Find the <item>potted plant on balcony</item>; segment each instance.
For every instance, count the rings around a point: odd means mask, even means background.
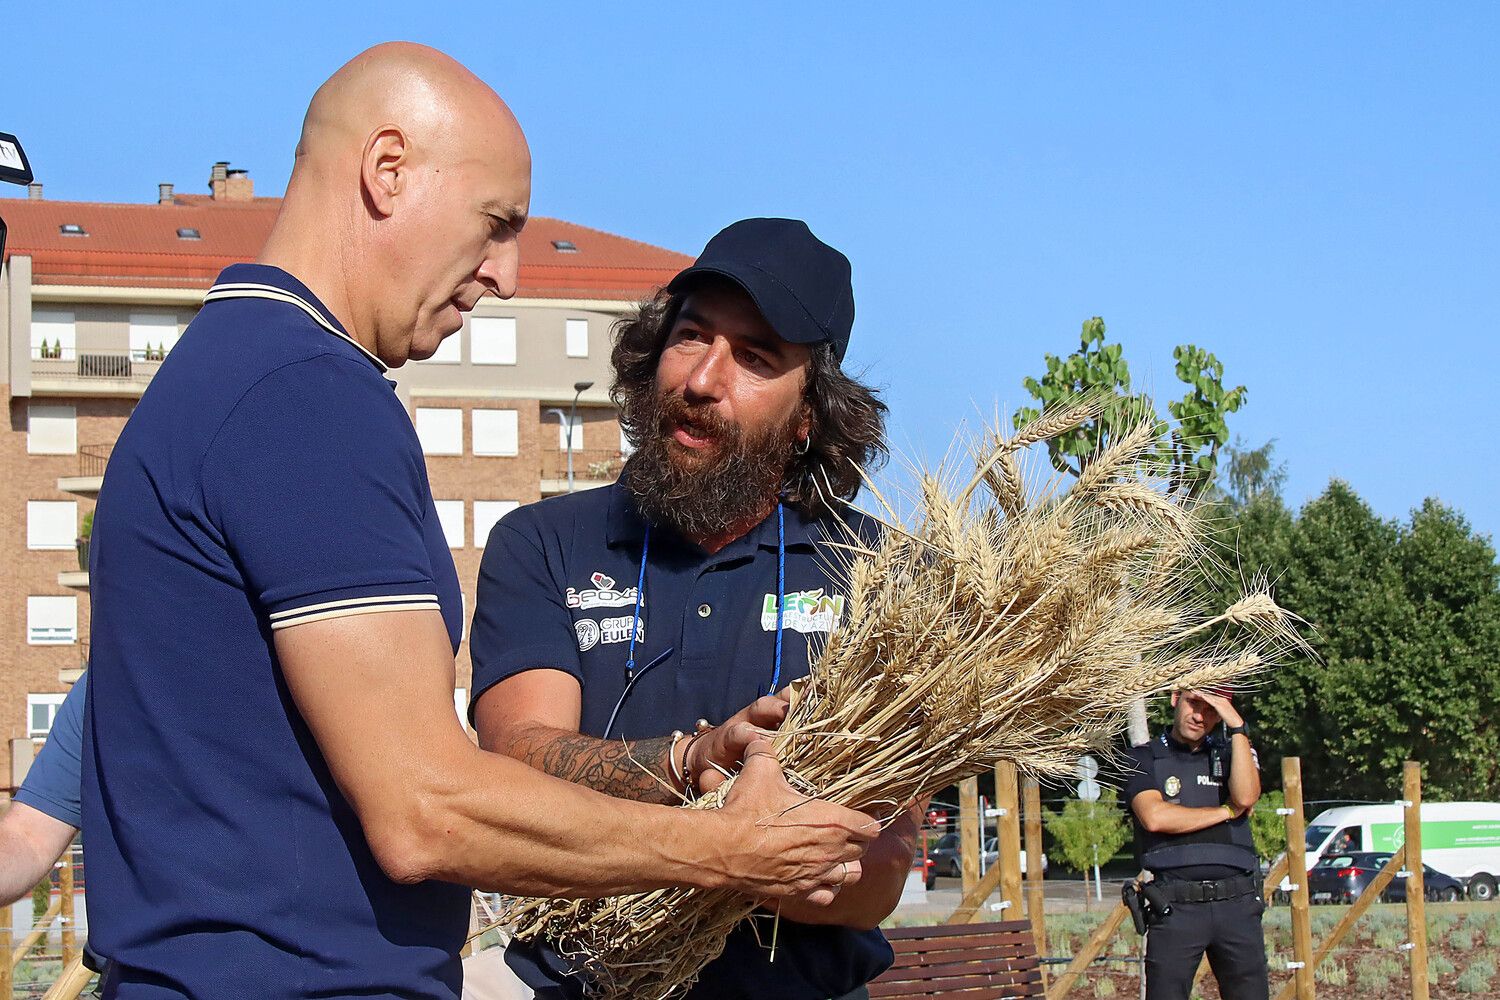
[[[76,545],[80,571],[87,572],[89,568],[89,551],[94,515],[94,511],[89,511],[82,520],[80,535],[76,541]]]

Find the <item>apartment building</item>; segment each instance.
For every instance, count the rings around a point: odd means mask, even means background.
[[[203,293],[225,265],[255,258],[274,220],[280,199],[255,196],[250,175],[221,162],[212,166],[208,194],[181,194],[163,183],[154,203],[124,204],[48,201],[34,184],[25,198],[2,203],[10,234],[0,282],[0,388],[9,404],[9,420],[0,438],[0,738],[42,740],[66,691],[87,665],[89,632],[88,524],[113,443],[152,376],[200,306]],[[612,324],[691,260],[681,254],[557,219],[532,218],[521,236],[520,292],[509,302],[486,297],[436,356],[393,372],[426,454],[429,476],[469,607],[483,547],[493,522],[515,506],[568,490],[570,463],[574,488],[592,488],[614,481],[627,447],[607,395]],[[466,642],[459,655],[457,699],[466,698],[470,667]]]

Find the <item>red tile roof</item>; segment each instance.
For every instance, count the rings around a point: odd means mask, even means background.
[[[12,199],[0,199],[0,210],[10,230],[5,253],[33,257],[33,281],[38,284],[131,287],[207,288],[226,265],[255,258],[269,233],[280,205],[280,198],[214,202],[208,195],[178,195],[170,205],[122,204]],[[533,216],[521,235],[520,297],[636,300],[652,292],[692,261],[687,255],[557,219]],[[82,225],[88,236],[62,235],[61,225]],[[178,228],[199,230],[200,240],[179,239]],[[577,247],[576,253],[559,252],[553,241],[569,241]]]

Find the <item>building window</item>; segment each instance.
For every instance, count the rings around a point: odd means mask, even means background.
[[[464,511],[464,500],[435,500],[434,502],[449,549],[462,549],[465,544]]]
[[[588,323],[587,319],[567,319],[565,333],[566,357],[587,358],[589,352]]]
[[[35,740],[45,739],[49,734],[58,712],[67,695],[61,693],[29,694],[27,696],[27,722],[28,738]]]
[[[38,309],[33,311],[31,325],[31,355],[33,359],[52,359],[68,361],[76,359],[76,328],[74,312],[68,311]]]
[[[180,336],[176,315],[171,313],[132,312],[129,317],[129,345],[132,361],[162,360],[175,346]]]
[[[516,365],[516,319],[512,317],[475,316],[470,319],[470,350],[472,363],[478,365]]]
[[[77,454],[77,424],[76,407],[69,405],[31,403],[28,407],[27,448],[29,454]]]
[[[78,526],[76,501],[27,501],[27,547],[31,550],[71,550],[75,548]]]
[[[476,548],[482,548],[486,546],[495,524],[502,518],[519,507],[519,502],[511,500],[474,500],[474,542]]]
[[[462,409],[417,407],[414,412],[414,424],[424,453],[430,455],[463,455],[462,435]]]
[[[516,456],[518,452],[518,412],[511,409],[475,408],[471,413],[472,453],[481,456]]]
[[[426,359],[427,363],[450,364],[460,364],[462,359],[461,339],[463,335],[461,330],[446,337],[441,341],[437,350],[430,358]]]
[[[583,447],[583,415],[574,413],[571,418],[572,440],[572,451],[581,451]],[[565,452],[569,450],[569,441],[568,426],[559,421],[559,450]]]
[[[73,596],[27,596],[28,645],[64,645],[77,643],[77,598]]]

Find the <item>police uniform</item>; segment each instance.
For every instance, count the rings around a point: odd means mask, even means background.
[[[757,698],[807,674],[812,652],[843,619],[846,591],[835,568],[839,555],[819,542],[848,540],[841,523],[810,518],[788,505],[772,512],[763,522],[713,555],[642,519],[627,489],[617,485],[544,500],[509,513],[493,528],[482,560],[470,643],[474,701],[495,683],[530,669],[551,669],[569,672],[581,685],[581,733],[630,741],[691,730],[699,717],[719,723]],[[880,932],[781,922],[774,964],[769,960],[769,921],[753,918],[732,933],[723,955],[708,965],[689,997],[697,1000],[777,997],[781,1000],[825,1000],[848,993],[886,969],[894,955]],[[542,996],[581,996],[581,985],[550,950],[513,944],[507,961]]]
[[[1268,978],[1261,922],[1264,906],[1248,814],[1185,835],[1147,832],[1133,812],[1138,863],[1152,874],[1171,905],[1171,913],[1150,928],[1147,938],[1146,981],[1148,1000],[1187,1000],[1195,974],[1205,951],[1224,1000],[1264,1000],[1268,994]],[[1129,750],[1133,768],[1126,786],[1127,803],[1144,791],[1157,790],[1166,802],[1191,808],[1222,807],[1228,800],[1229,747],[1216,736],[1210,736],[1196,749],[1178,742],[1169,730],[1147,745]],[[1221,773],[1215,774],[1214,757],[1222,759]]]

